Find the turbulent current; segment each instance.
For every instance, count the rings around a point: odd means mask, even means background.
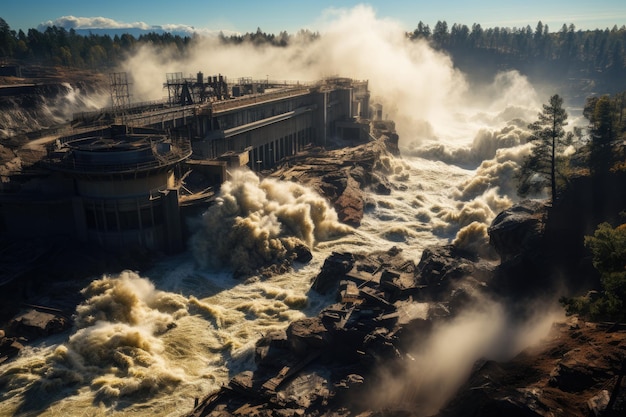
[[[262,71],[262,78],[315,80],[334,74],[350,73],[356,79],[368,80],[380,93],[385,115],[394,120],[400,137],[401,158],[388,157],[378,165],[393,186],[390,196],[366,191],[366,207],[361,226],[353,229],[339,223],[335,212],[323,198],[301,185],[259,178],[251,172],[237,172],[222,188],[218,203],[188,225],[194,232],[186,253],[167,259],[145,272],[96,277],[83,291],[84,301],[76,308],[74,329],[24,348],[16,359],[0,365],[0,416],[179,416],[191,410],[195,400],[225,384],[239,371],[253,368],[255,340],[273,329],[284,329],[294,320],[315,315],[331,301],[309,291],[310,283],[332,251],[368,252],[398,247],[405,258],[417,263],[425,246],[448,243],[484,251],[488,227],[495,215],[515,202],[515,174],[523,157],[529,153],[526,126],[535,119],[543,101],[524,77],[515,72],[500,73],[491,85],[470,86],[448,57],[430,48],[426,42],[408,40],[400,25],[388,19],[377,19],[371,7],[358,6],[351,10],[331,12],[324,36],[311,43],[294,42],[291,47],[271,48],[216,44],[211,38],[199,39],[197,47],[182,57],[155,46],[143,46],[121,68],[133,76],[133,94],[137,100],[157,100],[163,75],[180,69],[205,70],[208,63],[227,74],[247,76],[239,71]],[[421,374],[420,384],[434,387],[444,401],[476,359],[494,354],[498,339],[514,340],[497,305],[490,313],[461,318],[429,341],[407,375]],[[233,272],[248,273],[260,263],[291,257],[298,244],[310,247],[314,258],[306,265],[295,263],[293,271],[268,278],[253,275],[235,280]],[[14,123],[23,116],[18,113],[0,117],[0,139],[17,131]],[[45,113],[52,121],[70,116]],[[447,374],[438,364],[448,364]]]
[[[512,125],[500,131],[478,132],[471,147],[453,149],[440,144],[404,149],[405,156],[385,161],[395,188],[389,196],[370,194],[362,226],[355,230],[339,223],[335,213],[321,196],[297,184],[257,178],[252,172],[238,172],[224,187],[218,203],[190,225],[196,230],[188,253],[166,260],[141,275],[131,272],[97,278],[83,290],[84,301],[75,311],[75,325],[69,334],[61,334],[24,349],[17,359],[0,367],[1,402],[0,415],[126,415],[175,416],[191,410],[195,399],[226,383],[236,372],[254,367],[253,352],[255,341],[266,332],[285,328],[293,320],[317,314],[330,300],[308,291],[310,283],[331,251],[362,251],[400,247],[404,256],[417,262],[425,246],[453,241],[464,246],[486,241],[486,226],[498,211],[512,203],[501,190],[509,191],[511,172],[515,167],[515,159],[524,151],[522,131]],[[268,278],[233,279],[232,265],[255,257],[280,258],[296,240],[310,247],[315,258],[307,265],[296,264],[292,272]],[[472,159],[488,161],[472,164]]]

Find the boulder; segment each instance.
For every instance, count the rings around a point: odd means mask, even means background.
[[[10,338],[4,337],[0,339],[0,364],[11,358],[12,358],[18,354],[24,346],[15,338],[11,337]]]
[[[603,379],[606,379],[606,371],[595,368],[588,363],[569,362],[561,361],[556,366],[550,374],[549,385],[558,388],[563,391],[572,392],[580,392],[593,386],[595,382],[594,375],[596,373],[602,374]]]
[[[500,213],[494,220],[488,230],[491,245],[501,258],[501,262],[496,271],[490,287],[502,296],[523,299],[549,293],[557,283],[551,280],[551,254],[554,249],[546,245],[545,232],[549,208],[544,201],[526,200]]]
[[[422,297],[429,300],[448,301],[459,288],[470,286],[482,287],[492,277],[493,266],[486,262],[482,261],[474,255],[453,245],[427,247],[422,253],[422,257],[416,268],[419,284],[425,286],[421,291]]]
[[[320,272],[313,281],[311,288],[320,294],[324,295],[337,290],[339,284],[344,278],[347,273],[354,267],[355,259],[351,253],[341,253],[333,252],[325,261]]]
[[[255,363],[261,368],[280,369],[289,364],[292,359],[293,359],[287,341],[287,336],[285,331],[275,331],[264,336],[257,341],[255,347]]]
[[[26,312],[19,315],[10,322],[6,333],[13,335],[19,335],[29,340],[61,332],[70,327],[70,321],[66,318],[56,314],[31,309]]]
[[[313,317],[299,320],[292,323],[287,329],[287,342],[292,352],[300,357],[304,357],[310,354],[314,351],[322,349],[328,345],[329,334],[320,317]]]
[[[520,256],[528,256],[541,250],[548,208],[544,202],[532,200],[526,200],[498,214],[488,229],[491,244],[500,257],[503,263]]]
[[[309,263],[312,259],[312,255],[311,251],[306,245],[302,244],[297,244],[293,250],[294,256],[294,261],[301,263]]]
[[[365,202],[362,190],[360,188],[358,182],[351,177],[348,177],[346,183],[346,187],[335,201],[334,206],[337,212],[339,220],[343,223],[355,227],[360,226],[363,216]]]

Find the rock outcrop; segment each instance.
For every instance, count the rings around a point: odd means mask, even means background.
[[[329,200],[337,212],[340,221],[356,228],[360,225],[366,203],[366,199],[363,190],[369,189],[376,193],[383,194],[389,194],[394,187],[385,174],[377,169],[380,160],[390,156],[397,151],[397,142],[390,141],[387,136],[354,147],[329,150],[323,150],[319,148],[313,148],[286,159],[271,175],[282,180],[295,181],[311,187]]]
[[[553,288],[551,283],[549,262],[550,258],[550,248],[546,246],[545,230],[549,211],[549,207],[544,201],[526,200],[502,212],[494,219],[488,230],[490,238],[490,243],[500,257],[501,261],[491,285],[495,291],[504,296],[513,296],[520,298],[535,296],[539,293],[545,293]]]
[[[60,310],[41,307],[32,307],[27,310],[23,311],[12,319],[4,330],[0,330],[0,363],[5,361],[18,354],[25,344],[47,336],[67,330],[71,325],[71,319]]]
[[[533,258],[541,252],[548,207],[545,202],[532,200],[525,200],[498,214],[489,228],[490,243],[501,258],[502,263],[510,262],[520,257]]]
[[[258,370],[244,372],[233,378],[228,386],[206,397],[188,416],[234,416],[250,414],[268,416],[301,415],[382,415],[380,410],[364,401],[378,382],[376,370],[383,368],[391,375],[415,364],[407,348],[428,339],[438,324],[447,321],[486,294],[492,298],[517,301],[550,287],[549,248],[546,232],[550,209],[544,202],[526,201],[500,214],[489,228],[492,244],[502,260],[499,264],[482,260],[479,256],[449,245],[427,248],[418,264],[405,260],[397,248],[371,254],[332,253],[313,282],[312,289],[324,294],[335,294],[337,302],[324,309],[319,316],[293,322],[287,330],[266,335],[257,342],[255,354]],[[557,323],[544,341],[528,348],[509,361],[478,360],[467,380],[438,413],[438,417],[465,415],[498,416],[600,416],[623,415],[626,405],[626,328],[571,321]],[[385,415],[423,416],[419,401],[386,405]],[[517,313],[528,311],[528,305],[518,310],[514,302],[509,313],[521,319]]]

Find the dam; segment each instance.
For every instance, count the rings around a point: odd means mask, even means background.
[[[336,77],[309,84],[241,78],[230,84],[223,75],[205,77],[200,71],[195,77],[183,77],[181,73],[167,74],[163,88],[167,90],[167,99],[157,102],[131,104],[125,73],[111,74],[111,107],[92,112],[74,113],[70,130],[45,140],[45,155],[0,192],[0,230],[8,236],[23,239],[60,237],[97,245],[115,251],[139,248],[167,253],[176,253],[183,250],[187,235],[184,217],[194,214],[210,203],[221,183],[228,180],[230,170],[246,166],[257,174],[271,169],[282,160],[310,146],[324,147],[337,139],[358,143],[370,140],[372,119],[380,118],[381,111],[371,106],[368,82]]]

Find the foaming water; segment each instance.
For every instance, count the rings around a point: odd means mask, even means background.
[[[209,208],[199,221],[194,222],[192,226],[197,231],[191,241],[192,252],[203,267],[217,267],[232,266],[239,272],[250,274],[256,269],[266,264],[295,256],[295,250],[300,246],[311,248],[320,240],[326,240],[352,232],[351,228],[340,223],[335,212],[325,199],[299,184],[268,179],[260,180],[251,170],[241,169],[233,172],[230,180],[223,184],[216,204]]]
[[[453,242],[463,247],[478,248],[487,243],[487,226],[498,212],[513,203],[514,174],[522,157],[528,152],[523,130],[512,124],[490,130],[482,127],[462,136],[475,139],[455,145],[449,142],[430,144],[402,150],[403,158],[383,157],[375,168],[393,184],[389,196],[366,192],[366,208],[361,226],[355,230],[339,223],[335,212],[323,198],[297,183],[258,178],[254,173],[245,170],[233,172],[232,180],[224,185],[217,204],[190,225],[196,231],[189,252],[166,260],[140,275],[132,272],[98,278],[83,290],[85,300],[76,310],[76,326],[70,333],[49,338],[37,346],[24,349],[19,358],[0,367],[0,385],[4,387],[0,403],[0,415],[28,415],[63,416],[68,414],[178,416],[191,409],[195,398],[201,397],[227,383],[238,371],[254,368],[254,344],[258,338],[270,331],[284,329],[294,320],[315,315],[332,300],[309,291],[310,283],[332,251],[364,252],[399,247],[406,259],[418,262],[425,246]],[[265,279],[253,273],[264,261],[277,262],[292,257],[296,244],[309,247],[314,257],[306,266],[296,262],[291,272]],[[248,278],[234,279],[233,271],[244,269]]]
[[[299,184],[259,178],[247,170],[235,171],[231,180],[223,186],[217,203],[191,225],[196,232],[190,243],[190,252],[164,261],[141,275],[131,272],[96,279],[82,291],[86,300],[76,309],[76,325],[70,334],[56,336],[33,348],[25,349],[19,358],[1,368],[0,382],[5,388],[0,405],[0,414],[57,416],[87,410],[90,415],[179,415],[192,407],[194,400],[226,383],[236,372],[254,367],[254,343],[267,332],[286,328],[292,321],[316,314],[331,301],[309,291],[311,279],[318,273],[326,257],[333,251],[363,252],[398,247],[406,258],[417,263],[425,246],[452,242],[476,249],[487,242],[486,228],[496,213],[513,203],[514,173],[528,147],[524,143],[522,129],[513,124],[493,130],[477,127],[469,145],[442,142],[402,150],[403,158],[383,157],[375,168],[393,184],[390,195],[366,194],[366,208],[361,226],[355,230],[339,223],[335,212],[323,198]],[[252,272],[262,264],[292,257],[297,244],[311,249],[314,259],[306,265],[295,264],[292,272],[263,279]],[[233,270],[246,271],[247,280],[233,278]]]
[[[268,332],[286,328],[292,321],[316,314],[332,300],[309,291],[311,279],[318,273],[326,257],[333,251],[363,252],[399,247],[406,258],[418,262],[424,247],[455,240],[469,246],[485,238],[486,227],[498,206],[508,204],[508,197],[498,194],[505,184],[495,184],[482,193],[463,191],[481,174],[481,167],[470,168],[415,156],[385,158],[377,168],[389,178],[394,187],[389,195],[367,194],[367,206],[361,227],[353,229],[338,223],[336,214],[318,194],[297,184],[257,178],[251,171],[238,171],[223,189],[219,202],[199,219],[190,251],[161,263],[143,274],[128,272],[95,280],[83,290],[85,301],[77,307],[75,328],[68,334],[49,339],[38,347],[25,349],[17,359],[1,368],[0,383],[6,387],[0,406],[0,414],[59,416],[86,410],[91,415],[140,415],[177,416],[192,408],[194,399],[220,387],[239,371],[254,368],[254,345],[257,339]],[[311,249],[314,258],[306,265],[295,263],[292,272],[264,279],[253,274],[246,279],[235,279],[232,274],[237,262],[247,262],[251,258],[225,257],[212,258],[217,239],[233,239],[227,252],[247,251],[251,248],[280,248],[271,256],[280,261],[290,241],[295,240]],[[510,163],[496,151],[492,164]],[[255,225],[230,234],[235,224]]]
[[[85,301],[76,310],[76,328],[24,349],[18,358],[0,367],[0,415],[178,416],[192,409],[194,400],[223,385],[240,370],[252,368],[255,340],[270,331],[286,328],[293,320],[317,314],[330,300],[309,291],[310,282],[332,251],[368,252],[397,246],[408,260],[418,261],[425,246],[452,242],[476,249],[487,242],[486,228],[495,215],[514,202],[514,174],[527,151],[525,127],[539,107],[535,92],[519,74],[511,72],[498,76],[482,97],[464,95],[468,86],[447,57],[429,48],[425,42],[409,43],[393,22],[379,22],[370,9],[361,7],[341,15],[338,21],[317,44],[272,50],[230,46],[219,49],[208,41],[190,55],[191,61],[173,63],[147,47],[126,63],[135,77],[134,87],[153,93],[165,73],[180,67],[201,69],[207,61],[229,73],[260,68],[263,72],[312,80],[348,69],[385,93],[385,111],[398,122],[403,158],[384,157],[375,167],[394,185],[389,196],[367,192],[365,213],[361,226],[354,230],[337,222],[337,216],[324,199],[298,184],[258,178],[251,171],[237,171],[223,189],[218,203],[190,225],[197,232],[191,242],[189,252],[167,260],[140,274],[131,272],[95,279],[84,291]],[[254,273],[260,265],[292,258],[298,244],[311,249],[314,258],[306,266],[296,263],[292,272],[263,279]],[[433,352],[447,345],[448,335],[468,331],[481,336],[481,324],[494,315],[481,313],[474,328],[461,320],[431,343]],[[374,45],[387,59],[373,59],[364,44]],[[462,367],[481,354],[484,347],[479,344],[467,357]],[[423,357],[424,363],[437,363],[429,353]],[[233,270],[243,274],[247,279],[233,279]],[[496,328],[491,339],[497,339],[502,329]],[[434,375],[435,386],[444,376]],[[465,343],[454,343],[454,347],[461,349]],[[146,66],[156,55],[159,61]],[[72,95],[66,103],[73,107]]]
[[[0,138],[7,138],[21,133],[45,129],[55,125],[62,125],[72,119],[73,113],[97,110],[109,104],[110,96],[108,92],[95,93],[97,92],[88,93],[67,83],[63,83],[59,88],[58,94],[53,97],[48,97],[43,94],[35,94],[29,95],[27,100],[20,96],[5,98],[5,107],[0,114]]]

